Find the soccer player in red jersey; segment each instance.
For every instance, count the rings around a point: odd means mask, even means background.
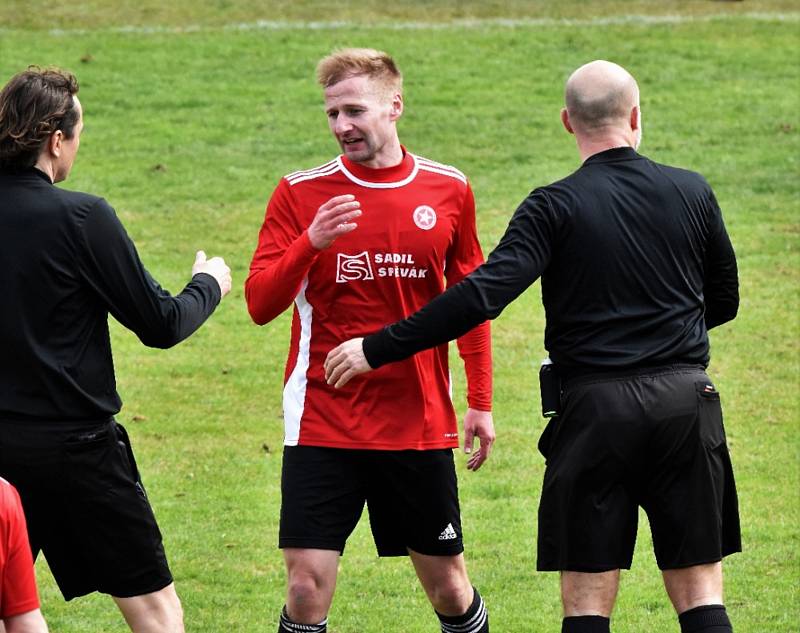
[[[32,555],[28,539],[25,519],[19,496],[15,488],[0,476],[0,632],[4,629],[6,633],[47,633],[47,626],[42,616],[37,592]]]
[[[284,176],[270,199],[245,288],[249,314],[258,325],[269,322],[294,303],[292,334],[283,390],[285,427],[280,538],[288,573],[287,597],[278,632],[324,632],[337,578],[338,560],[366,504],[379,556],[408,555],[446,633],[488,633],[488,615],[482,599],[469,580],[464,561],[457,487],[452,448],[458,447],[458,427],[451,399],[447,344],[429,350],[338,390],[326,384],[324,360],[329,350],[344,339],[362,335],[413,312],[477,267],[484,260],[476,235],[474,198],[467,179],[459,170],[412,154],[400,144],[396,125],[403,112],[402,76],[388,54],[370,49],[344,49],[322,59],[317,68],[330,128],[343,153],[324,165]],[[470,454],[467,467],[475,471],[487,460],[495,436],[491,411],[491,348],[489,324],[485,322],[457,340],[468,382],[468,407],[464,421],[464,450]],[[481,446],[472,452],[475,437]]]

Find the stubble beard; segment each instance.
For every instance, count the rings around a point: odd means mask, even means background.
[[[352,152],[348,151],[347,147],[344,143],[340,143],[342,150],[349,160],[355,163],[363,163],[373,161],[377,155],[377,150],[373,141],[367,137],[363,137],[362,141],[365,147],[363,149]]]

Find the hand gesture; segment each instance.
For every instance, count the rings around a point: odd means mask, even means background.
[[[319,208],[307,232],[310,242],[319,251],[327,248],[339,237],[354,230],[358,225],[353,220],[361,215],[360,203],[350,194],[333,197]]]
[[[232,281],[230,268],[225,263],[223,258],[219,257],[214,257],[208,260],[205,252],[201,250],[196,252],[196,258],[192,270],[192,276],[199,273],[205,273],[210,275],[215,278],[220,288],[222,298],[231,290]]]

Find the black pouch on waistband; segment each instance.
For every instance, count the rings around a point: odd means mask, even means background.
[[[558,416],[561,411],[561,381],[555,366],[549,359],[545,359],[542,363],[539,372],[539,377],[542,413],[543,417],[550,418]]]

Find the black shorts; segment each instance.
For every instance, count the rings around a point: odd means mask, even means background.
[[[567,383],[562,395],[562,415],[549,423],[540,441],[540,449],[547,459],[539,511],[538,555],[537,568],[543,571],[562,570],[596,572],[630,567],[637,533],[638,506],[643,507],[649,518],[657,562],[661,569],[673,569],[714,562],[731,553],[741,551],[737,495],[724,431],[719,395],[702,367],[678,365],[625,373],[587,376]]]
[[[373,536],[379,556],[406,556],[409,549],[426,555],[456,555],[463,551],[456,473],[451,449],[415,451],[356,450],[308,446],[286,446],[284,450],[282,473],[282,499],[279,544],[280,548],[308,548],[344,551],[346,541],[358,522],[366,502]]]
[[[65,429],[63,425],[0,422],[0,474],[16,486],[21,496],[34,557],[42,551],[62,593],[67,600],[96,591],[119,597],[132,597],[160,590],[172,582],[163,547],[161,535],[140,478],[125,429],[113,421]]]

